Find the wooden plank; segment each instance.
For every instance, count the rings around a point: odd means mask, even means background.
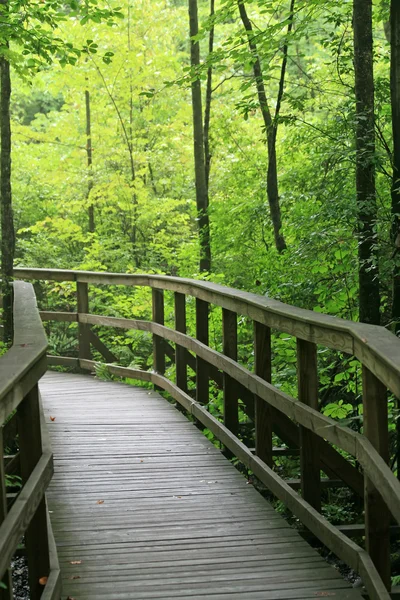
[[[78,322],[78,313],[74,312],[45,311],[40,311],[39,313],[42,321],[70,322]]]
[[[272,444],[272,437],[273,433],[272,422],[272,417],[273,409],[259,397],[255,395],[255,435],[256,453],[268,466],[272,467],[273,463]],[[271,330],[269,327],[255,321],[254,324],[254,351],[255,373],[260,377],[271,384],[272,378]]]
[[[23,484],[27,483],[42,455],[41,423],[38,386],[36,385],[29,393],[21,403],[17,413],[19,437],[20,457],[21,475]],[[42,593],[43,589],[39,582],[42,577],[48,577],[50,572],[46,505],[44,495],[36,508],[25,533],[25,543],[28,566],[29,583],[31,600],[38,600]]]
[[[186,349],[177,344],[176,347],[176,383],[183,391],[187,391],[187,359],[186,357],[187,353]],[[180,332],[186,334],[186,299],[185,295],[175,291],[174,296],[175,320],[175,329]],[[192,362],[195,362],[194,357]]]
[[[107,362],[118,362],[118,359],[116,357],[107,347],[94,332],[90,329],[88,329],[88,335],[90,344],[94,346],[94,347],[103,357]]]
[[[223,405],[224,423],[226,427],[236,435],[238,435],[239,429],[238,400],[236,381],[224,372],[223,377]],[[237,314],[226,309],[222,309],[222,324],[223,346],[223,353],[237,362]]]
[[[63,594],[70,597],[113,598],[120,596],[131,599],[217,596],[226,593],[251,600],[262,592],[265,600],[272,594],[292,594],[309,599],[323,590],[331,593],[337,589],[344,600],[349,586],[287,524],[184,415],[153,392],[115,383],[100,382],[84,376],[52,373],[41,384],[45,414],[57,461],[57,470],[48,492],[49,505],[63,576]],[[191,411],[194,405],[207,411],[169,381]],[[166,378],[157,373],[146,373],[156,385],[165,386]],[[127,377],[132,370],[113,365],[109,370]],[[360,598],[359,593],[350,590],[352,599]],[[113,399],[113,411],[108,410],[110,395]],[[102,411],[106,413],[106,419],[99,419]],[[115,440],[115,445],[110,446],[109,439]]]
[[[300,426],[300,463],[303,498],[314,508],[320,512],[321,506],[320,465],[320,438],[307,428]],[[298,400],[317,411],[319,410],[318,395],[317,349],[315,344],[303,340],[297,339],[297,360]]]
[[[376,486],[370,478],[365,477],[365,497],[364,495],[366,547],[380,575],[388,590],[391,586],[390,551],[390,527],[391,515]],[[365,435],[387,464],[389,460],[389,448],[387,402],[387,391],[385,387],[367,368],[363,366],[363,426]]]
[[[88,333],[90,326],[80,320],[80,314],[85,314],[89,313],[89,307],[88,284],[85,282],[78,281],[76,285],[77,299],[78,325],[78,332],[79,348],[78,352],[79,358],[86,359],[91,359],[90,339]]]
[[[209,368],[207,362],[197,355],[196,356],[196,397],[197,401],[203,404],[207,404],[209,400]],[[209,340],[209,326],[208,322],[209,304],[202,300],[196,299],[196,338],[203,344],[208,346]]]
[[[153,370],[161,374],[165,374],[165,361],[164,340],[157,335],[153,335]],[[164,298],[163,291],[156,289],[152,289],[152,314],[154,322],[163,325],[164,323]]]

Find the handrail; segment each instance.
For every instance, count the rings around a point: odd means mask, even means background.
[[[38,269],[15,269],[18,276],[31,279],[73,281],[77,284],[77,313],[41,312],[42,320],[77,321],[79,332],[79,358],[53,357],[54,363],[94,370],[90,349],[91,343],[105,357],[109,371],[117,375],[150,381],[167,391],[207,427],[261,479],[326,545],[362,575],[371,598],[381,600],[389,598],[386,588],[390,587],[389,534],[390,522],[393,517],[400,523],[400,484],[387,465],[388,459],[387,389],[400,397],[400,340],[383,328],[352,322],[290,306],[270,299],[208,282],[157,275],[138,275]],[[364,436],[318,413],[317,344],[355,355],[363,365]],[[367,553],[348,539],[320,515],[321,468],[330,478],[340,479],[364,497]],[[88,284],[144,286],[152,287],[153,321],[145,321],[89,314]],[[149,331],[153,336],[153,373],[111,365],[113,356],[91,329],[92,325]],[[271,384],[271,327],[297,337],[298,400],[288,396]],[[273,462],[272,434],[274,430],[284,442],[300,447],[302,499],[271,469]],[[245,315],[254,321],[255,374],[237,363],[237,314]],[[238,439],[238,397],[245,401],[245,409],[255,416],[256,457]],[[223,327],[223,354],[208,347],[208,315],[209,303],[222,307]],[[224,397],[224,426],[204,409],[209,393],[209,377],[219,380],[222,374]],[[185,296],[196,298],[196,339],[186,335]],[[175,293],[175,329],[164,327],[164,289]],[[196,402],[187,395],[187,368],[189,364],[196,372]],[[176,361],[176,385],[164,377],[166,353]],[[354,456],[363,468],[363,475],[335,450],[336,446]],[[167,340],[177,346],[175,351],[167,344]]]
[[[109,273],[55,269],[38,269],[17,267],[14,271],[17,276],[23,279],[36,280],[71,281],[96,284],[142,286],[182,293],[222,307],[299,338],[356,356],[381,381],[397,396],[400,397],[400,345],[396,337],[382,327],[349,321],[332,316],[292,306],[270,298],[205,281],[158,275]]]
[[[11,579],[9,573],[10,562],[21,539],[24,535],[28,567],[31,600],[39,600],[44,589],[47,600],[55,600],[60,597],[60,574],[52,551],[52,563],[50,567],[49,543],[52,539],[51,527],[48,526],[45,492],[53,474],[53,454],[43,426],[38,389],[38,382],[47,369],[47,361],[46,357],[47,341],[36,304],[36,300],[32,285],[18,280],[14,285],[14,343],[8,352],[0,358],[0,580],[5,574],[9,589],[3,591],[2,598],[13,598]],[[5,473],[3,455],[3,424],[13,411],[18,425],[19,461],[23,487],[11,508],[7,513],[7,498],[4,477]],[[45,587],[38,582],[47,576],[48,582]]]

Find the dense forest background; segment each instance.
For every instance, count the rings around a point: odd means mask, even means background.
[[[268,295],[296,305],[358,320],[358,211],[356,189],[356,103],[354,90],[352,2],[249,2],[245,5],[252,28],[269,110],[276,128],[276,161],[284,249],[277,247],[266,187],[268,164],[268,133],[254,75],[255,53],[251,51],[237,2],[217,2],[211,20],[209,2],[199,2],[201,66],[190,68],[189,26],[186,1],[155,1],[124,4],[113,25],[74,15],[58,23],[57,35],[87,51],[66,57],[58,51],[48,58],[11,44],[12,181],[17,265],[129,272],[151,271],[193,277],[200,276],[190,83],[199,76],[203,90],[203,110],[208,106],[211,116],[207,133],[210,168],[208,194],[212,265],[207,277],[225,284]],[[382,323],[389,324],[392,318],[392,272],[397,253],[391,239],[392,129],[390,99],[390,46],[386,32],[390,6],[382,1],[373,7],[374,42],[376,211],[374,218],[373,257],[366,269],[379,267]],[[206,97],[207,77],[211,75],[210,98]],[[213,52],[209,54],[210,28],[213,34]],[[286,72],[282,82],[283,61]]]

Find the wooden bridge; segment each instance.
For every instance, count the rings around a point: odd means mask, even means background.
[[[352,588],[270,505],[234,467],[225,455],[236,456],[297,518],[304,528],[359,574],[371,600],[388,600],[395,592],[390,592],[390,538],[400,522],[400,484],[389,467],[387,395],[400,399],[400,340],[382,328],[349,322],[288,306],[273,300],[210,283],[152,275],[131,275],[17,268],[17,279],[76,283],[76,312],[38,312],[32,285],[19,280],[14,285],[15,344],[0,360],[0,448],[10,449],[17,432],[19,453],[0,455],[0,574],[3,578],[0,600],[12,599],[10,563],[16,549],[27,556],[31,599],[97,599],[274,599],[334,597],[346,600],[361,598],[361,591]],[[360,360],[363,372],[363,435],[319,413],[317,344]],[[93,314],[88,310],[99,286],[151,287],[153,308],[151,321]],[[95,327],[145,331],[153,336],[153,369],[149,371],[119,366]],[[272,356],[271,329],[297,337],[298,398],[293,398],[271,384]],[[321,515],[321,489],[328,487],[347,486],[365,503],[365,523],[343,528],[333,526]],[[46,357],[47,341],[41,321],[77,322],[79,335],[79,357]],[[237,314],[254,321],[254,372],[237,361]],[[181,406],[181,412],[156,391],[97,379],[81,373],[97,369],[91,350],[104,356],[103,371],[120,378],[151,382]],[[300,455],[301,479],[284,481],[274,469],[275,458],[288,454]],[[222,307],[222,353],[211,347],[208,332],[210,305]],[[239,408],[254,422],[256,448],[249,448],[239,438]],[[224,391],[224,423],[207,410],[211,385]],[[164,326],[164,292],[174,294],[174,327]],[[5,474],[21,475],[23,486],[19,493],[7,494]],[[186,309],[195,307],[196,331],[187,335]],[[192,418],[219,439],[223,453],[202,434]],[[81,374],[48,372],[48,365],[69,366]],[[166,376],[166,357],[175,364],[175,382]],[[351,540],[351,536],[365,537],[365,550]],[[195,393],[187,384],[195,377]],[[273,439],[280,439],[283,445],[274,448]]]

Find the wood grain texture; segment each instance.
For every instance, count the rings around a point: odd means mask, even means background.
[[[236,381],[224,372],[223,377],[223,405],[224,423],[226,427],[236,435],[238,435],[239,429],[238,401],[237,386]],[[223,353],[237,362],[237,314],[226,309],[222,309]]]
[[[272,447],[273,423],[272,425],[272,413],[274,409],[257,396],[255,396],[255,437],[256,453],[268,466],[272,467],[273,462]],[[270,383],[272,380],[272,363],[271,340],[271,329],[260,323],[254,321],[254,352],[255,374]]]
[[[298,598],[305,600],[322,594],[346,600],[355,600],[362,595],[353,589],[304,542],[205,437],[182,414],[153,391],[114,383],[103,383],[88,376],[48,373],[41,384],[44,409],[55,456],[55,474],[48,493],[49,508],[59,556],[63,585],[63,598],[125,600],[189,598],[236,598],[242,600]],[[160,375],[152,374],[157,382],[168,381]]]

